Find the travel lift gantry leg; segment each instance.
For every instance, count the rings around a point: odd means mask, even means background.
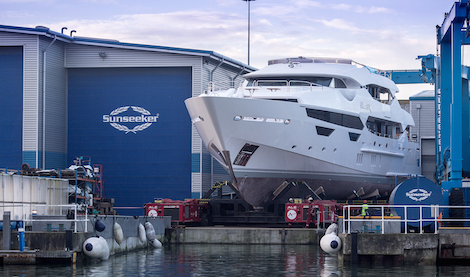
[[[435,80],[435,127],[436,179],[442,186],[445,205],[449,205],[449,193],[452,188],[462,188],[462,177],[469,177],[470,170],[469,95],[469,67],[462,65],[462,46],[470,44],[470,31],[469,27],[470,11],[470,5],[469,0],[463,0],[455,2],[450,11],[446,16],[441,26],[437,26],[437,42],[440,55],[418,56],[422,61],[424,75],[428,69]]]
[[[470,169],[469,134],[469,85],[468,81],[469,67],[462,67],[462,45],[470,44],[469,16],[470,4],[468,0],[462,0],[459,2],[455,2],[450,11],[446,16],[441,26],[437,28],[437,41],[440,51],[437,61],[435,93],[436,129],[436,151],[437,177],[442,186],[445,205],[449,204],[449,193],[452,188],[462,187],[462,178]]]

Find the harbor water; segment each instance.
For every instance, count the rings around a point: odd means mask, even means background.
[[[263,276],[379,276],[383,277],[424,276],[467,276],[470,267],[466,266],[366,266],[352,267],[348,265],[339,265],[337,257],[324,253],[318,246],[312,245],[232,245],[210,244],[191,244],[189,245],[176,245],[166,246],[162,249],[146,249],[110,257],[108,261],[89,261],[84,263],[55,265],[10,265],[0,266],[0,276],[111,276],[115,277],[124,276]]]

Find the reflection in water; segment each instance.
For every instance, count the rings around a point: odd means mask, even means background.
[[[174,245],[159,249],[151,248],[126,254],[111,256],[109,260],[101,262],[97,261],[74,265],[0,266],[0,276],[87,276],[91,277],[104,276],[122,277],[133,276],[270,276],[319,276],[324,277],[347,276],[375,276],[386,277],[423,276],[466,276],[468,269],[464,266],[456,266],[438,267],[434,266],[362,267],[352,268],[347,264],[338,266],[338,260],[336,255],[330,255],[323,252],[315,245],[220,245],[195,244],[191,245]]]

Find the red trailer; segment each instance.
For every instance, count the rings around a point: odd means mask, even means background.
[[[290,225],[294,223],[305,223],[307,228],[311,224],[329,224],[335,222],[338,215],[338,213],[342,211],[342,206],[334,201],[330,200],[315,200],[311,202],[297,203],[285,203],[285,221],[289,223]]]
[[[155,203],[150,203],[146,204],[146,216],[171,216],[171,220],[172,224],[183,224],[197,222],[201,222],[203,217],[205,216],[209,207],[208,203],[202,203],[197,199],[192,199],[184,201],[167,199],[157,200],[156,199]]]

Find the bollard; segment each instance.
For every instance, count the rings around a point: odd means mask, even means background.
[[[73,250],[74,246],[73,248],[73,234],[72,230],[65,230],[65,237],[66,241],[65,239],[66,248],[69,250]]]
[[[11,250],[11,237],[10,218],[10,211],[4,211],[3,220],[3,250]]]
[[[19,248],[20,251],[24,251],[25,245],[25,238],[24,234],[25,232],[25,228],[21,227],[22,228],[18,228],[19,247]]]
[[[358,251],[357,247],[358,243],[358,233],[356,232],[352,232],[351,235],[351,264],[355,265],[356,264],[358,263]]]

